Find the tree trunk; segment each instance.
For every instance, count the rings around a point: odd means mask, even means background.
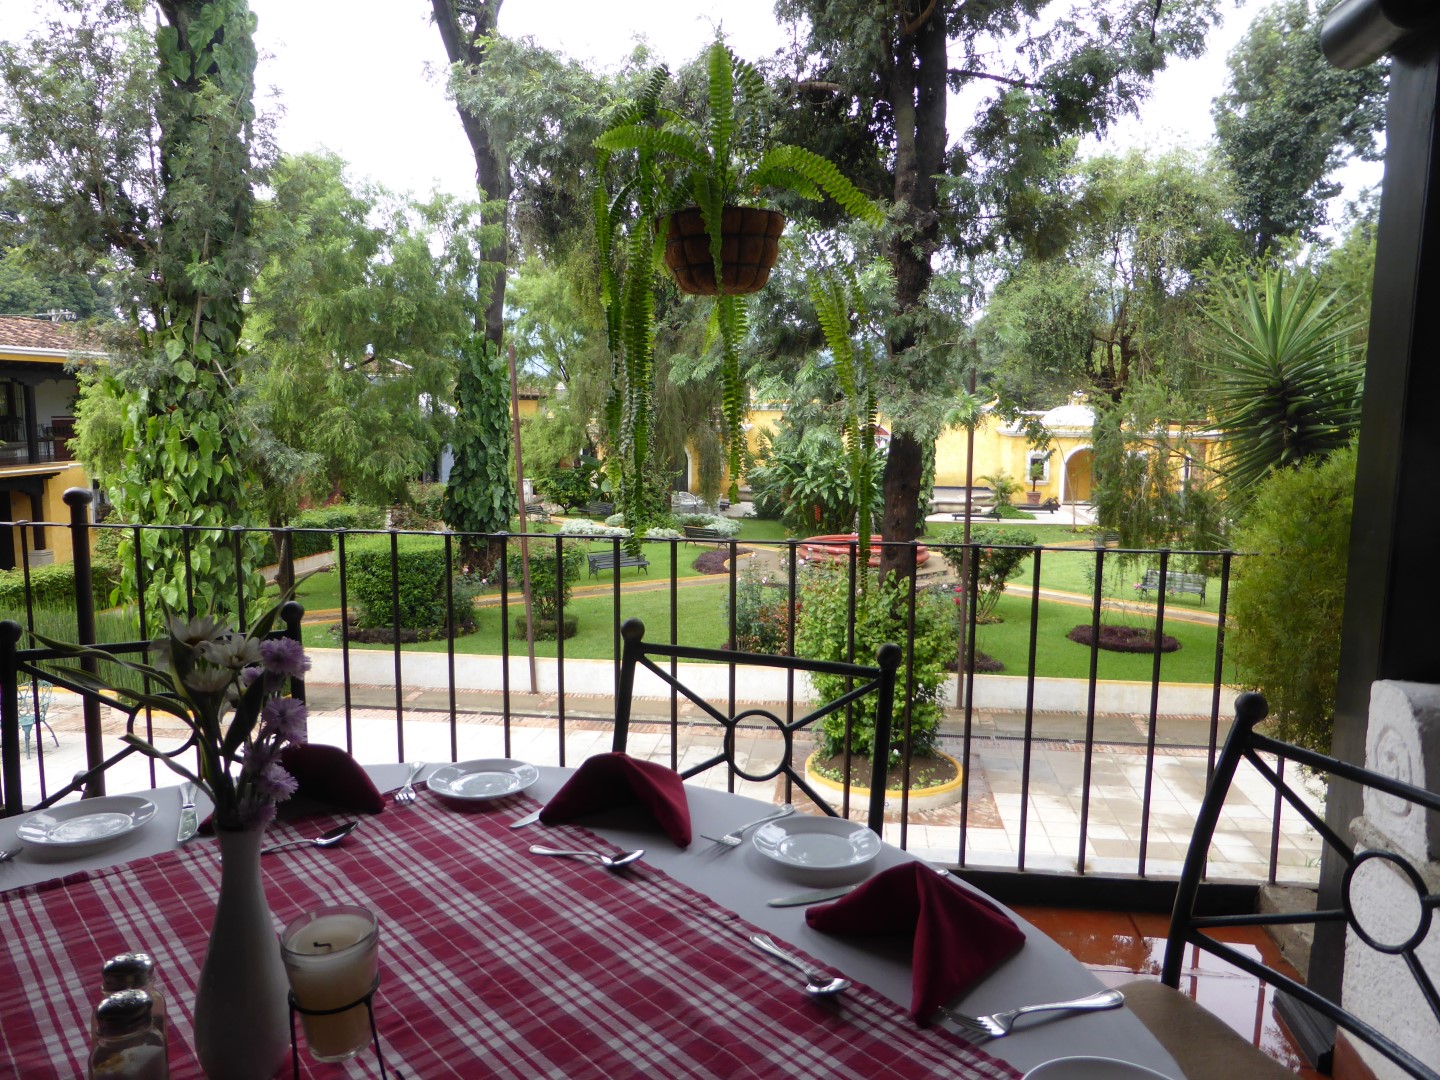
[[[946,136],[946,31],[943,10],[936,5],[917,25],[904,26],[914,16],[901,13],[902,31],[898,39],[888,88],[896,126],[895,199],[902,222],[891,252],[896,279],[896,308],[902,318],[919,305],[932,277],[931,258],[938,246],[937,176],[942,173]],[[919,489],[924,467],[923,447],[915,432],[898,428],[903,422],[897,417],[883,478],[882,538],[887,542],[910,541],[917,536]],[[914,572],[914,549],[885,547],[880,555],[880,574],[907,576]],[[915,346],[917,339],[911,330],[892,339],[889,345],[892,358]]]
[[[457,112],[475,157],[477,186],[482,200],[499,204],[502,228],[497,242],[482,252],[482,262],[500,266],[500,271],[487,283],[488,270],[482,265],[479,282],[482,297],[488,292],[483,313],[476,318],[476,329],[495,345],[498,354],[503,355],[503,310],[505,290],[505,267],[508,262],[508,204],[513,188],[503,146],[497,144],[484,120],[460,107],[457,102]],[[485,62],[488,37],[497,32],[498,16],[504,0],[431,0],[434,17],[450,62],[478,68]]]

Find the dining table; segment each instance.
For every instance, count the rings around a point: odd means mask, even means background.
[[[418,798],[368,816],[321,811],[270,825],[274,843],[317,835],[342,820],[359,819],[358,828],[333,847],[299,846],[261,859],[266,895],[278,929],[300,912],[325,904],[355,904],[373,909],[380,923],[381,982],[373,1003],[381,1053],[391,1077],[830,1077],[933,1076],[1016,1080],[1047,1060],[1086,1055],[1122,1060],[1171,1078],[1183,1075],[1173,1060],[1129,1010],[1042,1014],[1003,1038],[982,1039],[958,1023],[911,1017],[913,945],[905,935],[855,936],[819,932],[807,923],[805,906],[770,906],[768,900],[863,880],[915,857],[890,843],[859,865],[817,870],[769,858],[748,836],[736,847],[707,840],[775,811],[771,804],[722,790],[685,785],[694,840],[681,848],[638,807],[613,807],[564,825],[513,824],[547,803],[574,770],[540,765],[530,786],[504,797],[460,802],[428,790],[421,775]],[[218,844],[203,834],[178,844],[179,786],[137,792],[155,805],[153,818],[102,846],[54,852],[16,842],[25,814],[0,820],[0,850],[21,850],[0,866],[0,1075],[42,1079],[83,1075],[101,964],[117,952],[142,949],[155,957],[157,985],[169,1000],[171,1077],[198,1077],[191,1024],[195,991],[219,882]],[[1096,976],[1025,919],[1000,906],[1024,932],[1024,945],[951,1005],[972,1015],[1090,994],[1104,988]],[[853,984],[832,998],[807,994],[805,977],[751,945],[756,933]],[[381,1076],[375,1047],[342,1064],[310,1062],[301,1043],[299,1075],[324,1078]],[[643,858],[617,871],[593,861],[531,855],[531,844],[620,852],[644,849]],[[394,793],[408,776],[404,764],[380,764],[365,767],[378,789]],[[952,874],[950,888],[974,890]]]

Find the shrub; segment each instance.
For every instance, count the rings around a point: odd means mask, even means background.
[[[384,517],[383,511],[375,507],[343,503],[330,506],[310,509],[297,514],[290,526],[297,531],[292,534],[293,557],[297,559],[333,550],[335,546],[335,531],[357,529],[377,529],[383,527]],[[323,532],[303,532],[298,530],[327,530]]]
[[[554,546],[531,544],[528,558],[532,608],[536,624],[536,638],[553,639],[561,598],[568,607],[574,584],[579,578],[585,563],[585,551],[580,545],[563,543],[558,560]],[[522,576],[521,546],[512,542],[507,553],[507,572],[512,592],[518,592]],[[572,636],[571,617],[566,615],[567,637]],[[557,599],[557,576],[559,587],[560,599]],[[524,635],[522,616],[520,635]]]
[[[1236,534],[1235,550],[1252,554],[1236,559],[1229,604],[1226,645],[1239,685],[1265,694],[1276,737],[1329,753],[1336,698],[1356,456],[1354,445],[1314,466],[1277,470],[1261,482]]]
[[[729,646],[738,651],[776,655],[790,655],[789,639],[790,615],[787,589],[770,585],[762,575],[752,569],[740,574],[736,584],[735,603],[735,636]],[[727,626],[729,609],[727,598]]]
[[[399,536],[395,563],[400,630],[417,632],[420,636],[443,634],[446,627],[446,552],[441,538],[426,536]],[[358,609],[356,624],[359,629],[393,628],[391,543],[388,536],[362,537],[347,545],[347,588]],[[472,600],[477,590],[458,574],[453,587],[456,632],[473,627]]]
[[[978,582],[977,619],[985,623],[991,620],[996,606],[1004,593],[1006,583],[1019,575],[1030,552],[1006,547],[991,547],[985,545],[1033,545],[1036,541],[1035,534],[1025,531],[1006,531],[983,527],[972,527],[971,539],[978,553]],[[965,547],[946,547],[942,553],[964,587],[968,585],[964,576]],[[942,533],[938,539],[947,544],[963,544],[963,529],[950,529]]]
[[[598,497],[598,470],[592,461],[570,468],[557,468],[544,472],[536,480],[536,490],[547,500],[569,509],[583,506]]]
[[[604,518],[604,525],[614,528],[625,528],[625,517],[623,513],[616,513]]]
[[[916,596],[913,678],[907,682],[906,665],[902,662],[897,683],[894,716],[894,738],[899,741],[907,699],[911,704],[912,752],[922,756],[933,753],[941,717],[940,692],[946,677],[945,663],[953,658],[957,647],[954,620],[941,599],[929,593]],[[806,577],[797,626],[797,654],[825,660],[846,660],[847,628],[851,604],[847,574],[833,567],[815,567]],[[872,575],[865,588],[853,596],[856,662],[873,665],[878,648],[886,642],[904,643],[908,621],[908,586],[888,578],[881,584]],[[856,704],[849,748],[856,755],[870,755],[874,737],[875,701],[873,695]],[[821,720],[821,753],[828,757],[845,752],[845,709]],[[845,692],[844,677],[812,674],[811,680],[822,700],[831,700]]]
[[[443,508],[447,485],[440,483],[411,482],[408,486],[408,509],[429,528],[443,526]]]
[[[978,478],[992,488],[996,505],[1007,508],[1015,495],[1023,491],[1023,484],[1019,482],[1005,470],[1002,469],[993,474],[983,475]]]
[[[695,514],[678,515],[676,519],[679,526],[705,527],[715,529],[721,537],[728,538],[738,535],[740,528],[740,524],[737,520],[721,515]]]
[[[629,537],[630,533],[628,529],[610,526],[587,520],[566,520],[558,531],[560,535],[576,537]]]
[[[66,609],[74,611],[75,580],[73,563],[64,563],[32,567],[30,571],[30,605],[37,608]],[[118,590],[121,576],[118,563],[112,559],[96,557],[92,559],[92,594],[96,608],[107,608],[113,604],[112,595]],[[7,612],[6,616],[22,622],[26,604],[25,578],[22,569],[0,571],[0,611]]]

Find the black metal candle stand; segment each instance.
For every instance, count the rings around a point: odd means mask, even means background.
[[[381,1077],[388,1080],[388,1075],[382,1053],[373,1008],[373,999],[380,982],[378,974],[370,989],[362,996],[349,1003],[336,1008],[324,1009],[310,1009],[301,1006],[297,1003],[293,992],[288,994],[290,1014],[290,1036],[292,1055],[293,1077],[298,1080],[300,1073],[300,1066],[298,1044],[296,1034],[296,1014],[315,1016],[327,1016],[342,1013],[363,1004],[367,1011],[372,1038],[380,1068]]]

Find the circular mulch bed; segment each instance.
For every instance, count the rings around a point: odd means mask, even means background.
[[[692,564],[694,569],[703,574],[722,574],[728,572],[728,562],[731,550],[727,547],[718,547],[704,552],[697,557]],[[739,547],[734,550],[737,556],[751,554],[753,549]]]
[[[951,758],[915,756],[911,761],[910,780],[912,788],[936,787],[956,779],[958,775],[954,762]],[[869,756],[852,755],[850,759],[851,786],[868,788],[871,780],[871,767]],[[813,758],[811,764],[820,774],[838,782],[845,769],[845,755],[841,754],[827,759]],[[905,777],[903,763],[892,765],[887,774],[886,790],[898,790],[903,786]]]
[[[393,630],[389,627],[377,628],[360,628],[353,622],[348,625],[347,634],[349,642],[393,644],[395,639]],[[420,630],[412,628],[401,628],[400,639],[401,644],[440,640],[444,640],[446,633],[445,627]],[[466,619],[456,629],[456,637],[474,632],[476,624],[473,619]],[[338,627],[334,630],[338,638]]]
[[[982,674],[987,673],[998,673],[1004,671],[1006,667],[1003,662],[977,650],[975,657],[975,671]],[[951,658],[945,662],[945,670],[952,673],[958,670],[956,659]]]
[[[1110,625],[1102,624],[1099,629],[1099,648],[1111,651],[1134,653],[1153,653],[1155,649],[1155,634],[1153,629],[1139,627]],[[1088,623],[1074,627],[1066,636],[1069,640],[1088,646],[1092,644],[1092,627]],[[1166,653],[1177,651],[1181,646],[1180,642],[1172,636],[1162,635],[1159,651]]]

